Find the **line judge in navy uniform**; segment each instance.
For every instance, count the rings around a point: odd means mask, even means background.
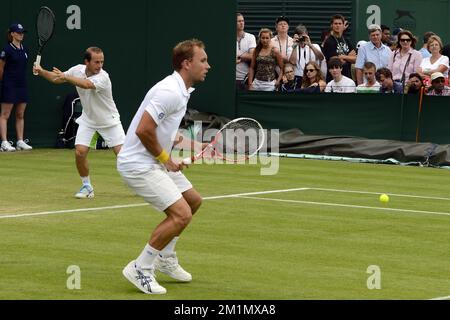
[[[20,23],[15,23],[9,26],[7,35],[8,41],[0,53],[0,80],[2,80],[1,99],[0,133],[1,137],[1,151],[30,150],[33,148],[24,141],[24,115],[28,99],[28,93],[26,81],[26,77],[28,57],[28,51],[22,44],[26,30]],[[15,112],[16,120],[16,148],[14,148],[7,138],[7,123],[14,105],[16,108]]]

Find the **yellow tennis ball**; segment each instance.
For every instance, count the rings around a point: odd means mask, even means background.
[[[379,198],[380,201],[385,203],[389,202],[389,196],[386,194],[381,194]]]

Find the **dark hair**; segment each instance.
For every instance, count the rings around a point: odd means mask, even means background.
[[[409,79],[413,78],[414,77],[418,78],[420,81],[421,82],[423,82],[423,80],[422,76],[418,73],[412,73],[409,75]]]
[[[201,40],[195,39],[186,40],[179,43],[173,48],[172,53],[172,63],[174,70],[178,71],[182,69],[182,64],[184,60],[192,60],[194,53],[194,47],[198,47],[204,50],[205,46]]]
[[[333,24],[335,20],[342,20],[342,21],[344,24],[346,20],[344,16],[340,14],[336,14],[332,16],[330,20],[330,24]]]
[[[332,57],[331,57],[328,63],[328,68],[331,69],[336,66],[342,69],[343,67],[342,61],[336,56]]]
[[[401,30],[397,35],[397,49],[401,49],[400,40],[402,35],[407,35],[411,40],[411,47],[414,48],[417,42],[417,40],[412,33],[408,30]]]
[[[86,61],[90,62],[92,58],[92,54],[93,52],[98,54],[103,52],[102,49],[101,49],[97,47],[91,47],[87,48],[84,54],[83,59],[84,60],[88,60]]]
[[[366,69],[374,69],[376,72],[376,65],[372,62],[368,61],[364,63],[363,68]]]
[[[392,80],[392,72],[387,68],[384,67],[379,69],[376,72],[376,77],[377,81],[380,81],[380,75],[384,75],[385,78],[391,78]]]
[[[325,29],[323,29],[321,33],[321,40],[322,42],[329,36],[331,32],[329,28]]]
[[[387,26],[382,24],[380,27],[381,27],[381,31],[383,32],[385,30],[389,30],[391,29]]]
[[[435,33],[430,31],[428,32],[427,32],[424,34],[423,41],[424,44],[427,44],[429,39],[432,35],[435,35]]]

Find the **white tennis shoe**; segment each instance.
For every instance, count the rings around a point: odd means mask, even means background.
[[[124,268],[122,272],[126,279],[127,279],[134,285],[143,292],[147,294],[164,294],[168,291],[163,287],[156,281],[154,273],[154,269],[142,269],[137,267],[134,259]]]
[[[94,196],[94,190],[92,186],[90,185],[84,184],[80,189],[75,195],[75,197],[79,199],[86,198],[93,198]]]
[[[19,152],[21,150],[25,151],[29,151],[33,149],[30,145],[27,144],[28,140],[22,141],[24,140],[18,140],[16,144],[16,148]]]
[[[1,150],[5,152],[13,152],[17,150],[11,145],[13,144],[7,141],[2,141],[1,146]]]
[[[172,253],[174,254],[167,255],[163,257],[160,254],[156,259],[154,265],[155,269],[179,281],[184,282],[190,282],[192,279],[192,275],[186,271],[179,265],[176,253]]]

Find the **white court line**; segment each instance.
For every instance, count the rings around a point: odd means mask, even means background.
[[[444,297],[440,297],[429,299],[430,300],[450,300],[450,296],[446,296]]]
[[[371,192],[361,191],[343,190],[337,189],[317,188],[310,188],[310,190],[326,191],[335,192],[349,193],[366,194],[374,194],[379,195],[382,193],[380,192]],[[411,195],[399,194],[389,193],[385,193],[391,196],[405,197],[414,198],[430,199],[439,200],[443,200],[450,201],[450,198],[434,197],[425,196]]]
[[[86,208],[51,211],[48,211],[32,213],[14,214],[0,215],[0,219],[13,218],[36,216],[58,214],[94,211],[109,210],[145,206],[150,205],[147,203],[142,203],[138,204],[120,205],[102,207]],[[274,190],[255,192],[243,193],[226,195],[218,196],[204,197],[203,200],[213,200],[218,199],[231,198],[243,196],[258,195],[264,194],[279,193],[308,190],[310,188],[295,188],[291,189]]]
[[[369,209],[387,211],[401,212],[410,213],[418,213],[438,215],[445,215],[450,216],[450,213],[444,212],[423,211],[419,210],[397,209],[393,208],[373,207],[367,206],[353,205],[333,203],[319,202],[306,201],[296,200],[276,199],[270,198],[264,198],[245,196],[240,196],[240,198],[252,199],[266,201],[284,202],[293,203],[298,203],[315,205],[324,206],[345,207],[350,208]]]

